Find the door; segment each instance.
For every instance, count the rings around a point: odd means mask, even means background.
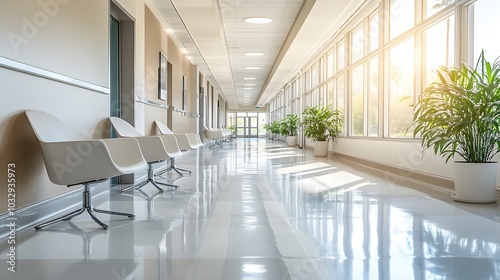
[[[258,117],[256,116],[241,116],[237,115],[236,119],[237,133],[237,137],[252,138],[257,138],[259,135]]]
[[[120,97],[120,70],[119,35],[119,21],[112,16],[110,18],[110,116],[116,117],[120,117],[121,106]],[[116,137],[115,131],[112,131],[112,137]]]
[[[121,117],[121,109],[120,86],[120,68],[119,35],[119,21],[111,15],[110,18],[110,39],[109,43],[110,53],[110,108],[110,117]],[[116,186],[119,182],[119,177],[112,177],[110,181],[111,186]],[[112,138],[116,138],[117,136],[116,132],[111,125],[110,128],[110,134]]]

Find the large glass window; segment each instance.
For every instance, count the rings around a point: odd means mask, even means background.
[[[351,43],[351,62],[353,63],[357,61],[363,57],[364,53],[364,31],[363,24],[361,24],[352,32]]]
[[[396,37],[409,29],[414,26],[415,13],[414,9],[415,7],[414,0],[392,0],[390,3],[390,40]]]
[[[342,70],[345,66],[345,46],[343,41],[341,41],[337,46],[337,70]]]
[[[423,33],[423,38],[425,46],[425,61],[424,59],[425,64],[424,69],[426,69],[426,73],[423,77],[423,86],[425,87],[437,78],[435,71],[439,66],[454,66],[454,16],[451,16],[430,28]]]
[[[379,77],[378,65],[378,58],[374,58],[369,62],[368,83],[368,136],[377,137],[379,130],[379,108],[379,85],[378,81]]]
[[[414,88],[414,40],[412,38],[392,48],[389,52],[389,98],[388,102],[389,108],[389,117],[388,128],[390,137],[413,137],[411,130],[407,133],[410,128],[412,123],[413,111],[411,104],[413,104]]]
[[[311,71],[307,70],[305,72],[304,78],[305,90],[308,91],[311,89],[311,83],[310,72]]]
[[[344,75],[340,75],[337,79],[336,83],[337,85],[337,94],[336,107],[337,109],[345,114],[343,114],[346,118],[347,116],[345,108],[345,100],[346,96],[345,89],[345,77]],[[344,131],[345,126],[342,127],[343,131],[342,135],[344,135],[345,129]],[[344,123],[346,123],[347,119],[344,119]]]
[[[319,84],[320,80],[320,65],[319,61],[312,66],[311,71],[311,78],[312,82],[311,83],[311,87],[314,88]]]
[[[425,14],[424,15],[426,18],[431,16],[450,5],[456,2],[454,1],[456,0],[424,0],[425,9],[424,7]]]
[[[472,65],[484,49],[487,60],[494,61],[500,54],[500,36],[495,36],[495,28],[500,25],[500,17],[496,14],[500,9],[500,0],[475,0],[468,1],[446,0],[380,0],[368,5],[353,16],[351,21],[345,23],[346,29],[341,31],[323,51],[316,56],[318,60],[309,62],[312,66],[305,68],[291,84],[291,91],[285,100],[276,99],[274,112],[277,117],[283,111],[289,112],[296,107],[302,110],[306,106],[330,104],[344,113],[346,130],[343,134],[355,136],[372,137],[414,137],[412,128],[413,116],[413,105],[421,91],[436,78],[435,69],[443,65],[451,66],[460,64],[456,59],[465,60]],[[459,20],[456,11],[467,11],[467,14],[460,13],[460,25],[455,25]],[[284,86],[281,90],[287,92]],[[384,7],[383,11],[377,8]]]
[[[369,52],[373,51],[378,48],[379,34],[379,22],[378,11],[376,11],[370,18],[369,24],[370,22],[369,42]]]
[[[331,50],[327,55],[327,70],[326,68],[327,78],[328,78],[332,77],[334,73],[334,50]]]
[[[351,134],[354,136],[364,136],[364,89],[363,68],[363,64],[351,70],[351,96],[352,100],[351,104],[352,112],[352,125]]]
[[[337,79],[337,93],[336,108],[340,111],[344,112],[345,114],[345,80],[344,75],[340,75]]]
[[[335,99],[334,95],[335,91],[335,85],[334,81],[332,81],[328,83],[327,88],[327,105],[332,105],[333,107]]]
[[[478,0],[469,8],[469,18],[472,20],[471,25],[473,33],[469,33],[469,41],[471,44],[468,48],[472,48],[474,56],[469,59],[471,59],[470,63],[475,63],[483,49],[485,52],[485,58],[489,61],[493,62],[500,54],[500,37],[497,30],[500,25],[500,17],[498,12],[500,11],[500,1],[496,0]]]

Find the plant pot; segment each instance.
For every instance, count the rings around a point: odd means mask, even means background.
[[[314,155],[318,157],[324,157],[328,156],[328,152],[329,142],[327,141],[315,141],[314,144]]]
[[[290,147],[296,146],[297,144],[297,136],[287,136],[286,139],[287,145]]]
[[[454,178],[455,192],[452,196],[455,201],[471,203],[491,203],[496,202],[498,198],[496,195],[496,183],[498,168],[498,162],[481,163],[455,162],[454,169]]]

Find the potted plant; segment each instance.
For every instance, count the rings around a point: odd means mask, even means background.
[[[263,125],[262,128],[263,129],[267,132],[271,132],[270,129],[270,125],[271,124],[267,123]],[[269,135],[270,134],[266,133],[266,137],[269,137]]]
[[[335,141],[337,137],[341,134],[343,122],[342,114],[339,110],[334,110],[331,106],[321,107],[316,106],[314,107],[306,107],[303,112],[303,119],[302,124],[304,127],[304,135],[314,142],[314,151],[315,156],[328,156],[328,150],[329,140]]]
[[[226,128],[232,132],[231,137],[231,138],[235,138],[236,136],[236,125],[234,124],[230,125]]]
[[[271,122],[269,126],[269,130],[272,134],[271,138],[276,139],[277,137],[280,133],[280,125],[278,121],[276,120],[272,122]]]
[[[438,80],[429,85],[420,96],[416,105],[414,115],[415,135],[420,134],[422,146],[426,148],[433,148],[434,153],[446,158],[446,162],[455,157],[454,172],[455,193],[452,197],[457,201],[476,203],[490,203],[496,201],[496,180],[498,168],[498,162],[492,162],[494,156],[498,153],[500,142],[500,65],[498,60],[492,64],[484,59],[484,51],[480,56],[474,68],[464,64],[461,68],[443,67],[437,70]]]
[[[285,117],[282,121],[283,130],[284,134],[286,137],[286,141],[288,146],[292,147],[297,145],[297,137],[299,122],[300,124],[298,115],[294,114],[289,114],[285,116]]]

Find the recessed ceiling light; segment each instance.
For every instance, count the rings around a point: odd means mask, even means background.
[[[254,80],[257,78],[250,77],[246,77],[248,78],[244,78],[244,80]]]
[[[262,68],[259,67],[245,67],[246,70],[258,70]]]
[[[248,52],[244,54],[247,56],[263,56],[264,54],[265,53],[257,52]]]
[[[251,87],[247,87],[243,88],[245,90],[249,90],[254,88]]]
[[[244,18],[244,21],[248,23],[257,24],[264,24],[272,22],[272,19],[263,17],[250,17],[248,18]]]

